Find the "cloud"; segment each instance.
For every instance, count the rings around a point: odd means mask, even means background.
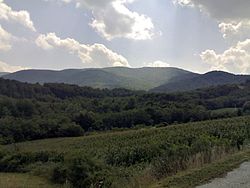
[[[70,38],[62,39],[58,37],[53,33],[44,34],[40,34],[36,33],[37,37],[35,39],[35,45],[47,51],[58,50],[57,52],[60,52],[60,50],[63,50],[74,56],[79,58],[83,64],[87,67],[97,67],[120,66],[130,66],[126,58],[116,53],[109,49],[105,46],[101,44],[97,44],[89,45],[82,44],[75,40]],[[17,11],[12,10],[12,8],[5,4],[3,0],[0,0],[0,21],[3,22],[16,24],[15,25],[17,28],[20,24],[25,27],[32,31],[36,31],[36,30],[28,12],[23,10]],[[3,51],[11,50],[13,44],[17,42],[32,42],[23,38],[17,37],[13,35],[4,29],[0,23],[0,50],[5,50]],[[23,67],[15,66],[11,66],[1,61],[0,67],[0,71],[5,71],[12,72],[18,70],[24,69]],[[71,1],[69,0],[60,0],[61,2],[68,3]],[[90,3],[94,3],[91,0]]]
[[[77,55],[79,57],[83,64],[93,67],[99,67],[120,66],[127,66],[128,68],[129,64],[128,61],[123,56],[116,53],[112,51],[102,44],[98,44],[88,45],[82,44],[75,40],[70,38],[62,39],[58,38],[55,33],[49,33],[46,35],[41,34],[36,40],[36,44],[40,47],[45,50],[62,49],[66,51],[71,54]]]
[[[249,34],[250,30],[250,10],[249,12],[250,5],[250,1],[248,0],[174,0],[174,3],[183,6],[187,6],[199,8],[201,12],[208,14],[211,17],[215,19],[219,22],[219,26],[220,30],[222,33],[224,38],[235,37],[239,36],[244,37],[245,35],[245,38],[250,36]]]
[[[197,7],[202,11],[208,13],[210,16],[215,18],[219,20],[240,20],[249,19],[250,15],[249,9],[250,5],[250,1],[248,0],[217,0],[219,1],[211,0],[174,0],[174,2],[179,4],[183,6],[188,6]]]
[[[173,0],[173,2],[175,5],[179,5],[178,4],[182,6],[193,6],[192,1],[190,0]]]
[[[93,19],[90,26],[94,29],[102,36],[108,40],[111,40],[115,38],[126,38],[136,40],[145,40],[152,39],[154,32],[154,25],[149,17],[143,14],[140,14],[136,12],[129,10],[126,5],[130,3],[134,2],[134,0],[61,0],[66,3],[75,2],[77,7],[84,7],[92,11]]]
[[[220,54],[218,54],[213,50],[207,50],[203,52],[202,51],[201,57],[204,62],[210,65],[211,69],[216,70],[222,70],[240,73],[246,73],[250,72],[250,39],[248,39],[242,42],[239,42],[235,45],[231,47],[227,50]]]
[[[219,24],[219,26],[220,30],[223,35],[224,38],[245,38],[250,37],[250,20],[246,21],[244,21],[236,22],[234,21],[226,23],[223,22]]]
[[[214,19],[218,22],[218,26],[225,39],[230,39],[229,42],[231,42],[231,47],[230,47],[222,53],[217,53],[213,50],[209,49],[202,52],[200,56],[203,61],[209,65],[212,70],[221,70],[240,73],[246,73],[250,72],[250,21],[250,1],[248,0],[197,0],[174,0],[174,3],[183,6],[188,6],[194,8],[198,8],[202,12],[208,15]]]
[[[6,21],[18,23],[29,29],[33,31],[37,31],[36,30],[33,23],[30,18],[30,14],[26,11],[22,10],[20,11],[16,11],[12,10],[12,8],[5,4],[3,0],[0,0],[0,20],[4,20]]]
[[[0,61],[0,72],[14,72],[27,69],[28,68],[26,68],[19,66],[12,66],[4,62]]]
[[[12,35],[3,29],[1,25],[0,26],[0,51],[3,50],[3,51],[7,51],[11,49],[11,43]]]
[[[160,60],[156,61],[146,64],[147,67],[168,67],[171,65],[165,62],[161,61],[158,61]]]

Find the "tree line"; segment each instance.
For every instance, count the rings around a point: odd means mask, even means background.
[[[75,85],[59,84],[28,84],[10,80],[0,79],[0,142],[4,144],[29,140],[58,137],[63,137],[80,136],[92,131],[100,131],[111,130],[117,128],[127,129],[128,128],[136,128],[148,126],[164,126],[181,123],[238,116],[250,113],[250,82],[239,85],[228,85],[197,90],[195,91],[170,94],[157,94],[140,91],[132,91],[124,89],[115,89],[111,90],[105,89],[95,89],[87,87],[80,87]]]

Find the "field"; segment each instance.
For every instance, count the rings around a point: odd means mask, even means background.
[[[202,185],[215,178],[221,177],[225,175],[227,172],[231,171],[236,168],[241,164],[246,161],[250,161],[250,149],[246,149],[246,150],[227,156],[221,159],[210,164],[207,164],[202,167],[193,169],[189,169],[185,171],[177,173],[176,175],[168,177],[155,184],[150,187],[153,188],[164,188],[162,187],[169,188],[192,188],[196,186]]]
[[[159,128],[153,128],[96,134],[82,137],[49,139],[19,143],[3,146],[0,163],[1,172],[27,172],[34,175],[39,176],[58,183],[65,183],[68,179],[72,181],[83,178],[85,187],[92,186],[100,183],[105,187],[129,187],[148,186],[162,179],[167,176],[171,176],[181,171],[191,168],[196,168],[220,159],[243,148],[250,138],[250,116],[236,118],[190,123]],[[79,174],[87,171],[87,177],[74,177]],[[78,184],[74,187],[80,187]],[[75,172],[76,168],[79,171]],[[89,181],[85,182],[86,178]],[[59,179],[62,177],[66,179]]]
[[[52,184],[46,180],[46,179],[35,176],[34,176],[27,174],[8,173],[0,173],[0,187],[3,188],[63,188],[63,186]]]
[[[230,155],[218,161],[214,162],[210,164],[207,164],[202,167],[192,169],[188,169],[185,171],[178,172],[177,174],[166,178],[154,184],[148,186],[148,187],[155,188],[171,187],[172,188],[186,188],[190,187],[191,188],[203,184],[207,182],[211,179],[222,176],[227,172],[236,168],[242,163],[250,160],[250,149],[247,149],[242,152],[238,152],[235,154]],[[0,187],[9,188],[38,188],[36,187],[43,188],[68,188],[69,186],[58,185],[52,184],[45,179],[27,174],[7,173],[0,173]]]

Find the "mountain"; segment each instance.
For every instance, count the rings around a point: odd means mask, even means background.
[[[113,68],[93,69],[71,69],[59,71],[45,70],[25,70],[13,73],[3,76],[3,78],[8,79],[31,83],[59,83],[76,84],[80,86],[88,86],[96,88],[123,88],[141,90],[148,90],[161,85],[168,82],[172,80],[189,79],[197,76],[197,74],[187,71],[181,69],[168,67],[169,68],[148,68],[150,67],[138,68],[112,67]]]
[[[0,72],[0,77],[1,77],[10,73],[6,72]]]
[[[60,71],[44,70],[25,70],[13,73],[3,75],[2,77],[6,79],[16,80],[18,81],[30,83],[58,83],[75,84],[81,86],[89,86],[95,88],[106,88],[110,89],[117,88],[123,88],[137,90],[148,90],[152,92],[167,92],[165,93],[180,91],[186,91],[213,86],[240,83],[250,80],[250,75],[235,75],[230,73],[219,71],[214,71],[203,74],[197,74],[184,70],[170,67],[164,68],[152,68],[148,67],[138,68],[112,67],[110,68],[105,68],[99,69],[95,68],[85,69],[69,69]]]
[[[250,79],[250,75],[236,75],[229,73],[221,71],[213,71],[205,74],[194,76],[196,77],[191,78],[176,80],[172,80],[169,82],[150,90],[152,92],[160,92],[167,93],[174,92],[196,90],[194,89],[204,88],[212,86],[215,86],[229,84],[236,84],[245,82]]]

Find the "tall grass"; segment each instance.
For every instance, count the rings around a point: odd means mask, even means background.
[[[63,160],[59,161],[61,166],[65,167],[67,172],[67,159],[72,157],[72,153],[77,153],[78,157],[89,158],[98,165],[97,171],[92,173],[93,169],[89,169],[94,177],[91,180],[93,185],[103,181],[107,187],[122,185],[138,186],[145,183],[140,177],[146,177],[152,181],[174,174],[182,170],[193,167],[201,166],[221,158],[226,155],[237,150],[241,150],[244,145],[250,138],[250,116],[242,117],[228,119],[208,121],[178,125],[161,128],[153,128],[144,130],[128,131],[101,134],[75,138],[67,138],[51,139],[20,143],[13,145],[8,145],[3,147],[5,152],[12,156],[16,153],[21,153],[21,155],[28,155],[35,156],[31,153],[47,152],[52,153],[57,156],[63,156]],[[8,163],[5,155],[0,161],[0,166],[3,159]],[[83,168],[90,166],[87,164],[83,164]],[[26,168],[25,164],[22,164],[24,168],[33,171],[29,168]],[[50,157],[45,163],[51,161]],[[31,162],[36,164],[36,161]]]

